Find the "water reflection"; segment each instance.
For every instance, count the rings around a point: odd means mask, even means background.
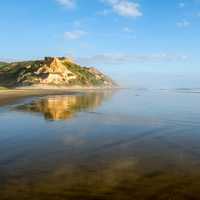
[[[101,92],[93,92],[85,94],[80,95],[58,96],[52,96],[34,100],[32,102],[17,106],[15,110],[22,111],[32,113],[39,113],[43,115],[46,120],[55,121],[63,120],[67,120],[73,118],[75,114],[75,113],[87,110],[93,110],[101,105],[103,101],[110,98],[114,92],[110,91],[103,91]]]
[[[113,96],[111,101],[104,102],[112,96],[112,92],[93,92],[83,95],[79,94],[68,96],[53,96],[45,98],[41,98],[17,107],[18,112],[12,112],[8,108],[0,117],[1,128],[0,141],[0,199],[11,200],[15,199],[42,200],[46,199],[51,200],[111,200],[144,200],[148,199],[159,200],[176,199],[174,200],[200,199],[199,187],[200,177],[200,150],[199,146],[200,142],[199,125],[200,112],[198,108],[200,97],[193,94],[161,94],[143,93],[138,96],[127,91],[122,91]],[[67,120],[74,116],[78,111],[95,111],[96,112],[83,112],[73,120],[69,120],[68,123],[47,123],[40,117],[33,117],[25,112],[44,116],[48,120]]]

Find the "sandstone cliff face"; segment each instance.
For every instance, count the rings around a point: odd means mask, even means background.
[[[76,64],[70,59],[62,57],[61,58],[53,57],[47,57],[43,60],[13,63],[11,63],[5,66],[0,69],[0,85],[28,86],[33,85],[41,85],[72,86],[76,85],[79,86],[102,86],[111,87],[115,85],[113,81],[109,78],[94,68],[82,67]]]
[[[57,84],[55,85],[62,84],[68,84],[70,80],[76,79],[77,77],[75,74],[68,70],[64,64],[57,58],[53,58],[49,60],[49,64],[48,62],[42,66],[42,67],[38,69],[36,73],[40,78],[39,77],[39,82],[42,84]],[[66,63],[66,60],[65,61]]]
[[[19,75],[18,79],[17,80],[18,83],[29,84],[37,84],[53,84],[58,85],[69,84],[69,81],[77,78],[77,76],[75,74],[68,70],[66,66],[62,63],[64,61],[62,61],[57,58],[46,58],[43,63],[42,62],[40,66],[37,70],[35,67],[35,70],[33,69],[33,74],[30,73],[29,70],[25,71],[27,70],[22,71]],[[28,78],[33,75],[35,75],[35,78],[31,80]],[[34,67],[31,66],[28,66],[28,68],[26,69],[30,69]]]

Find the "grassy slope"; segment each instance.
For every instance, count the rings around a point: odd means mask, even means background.
[[[8,64],[4,62],[0,62],[0,70],[6,65]],[[5,87],[1,87],[0,85],[0,91],[8,89]]]
[[[103,80],[97,80],[94,74],[90,73],[87,68],[82,67],[78,65],[71,63],[64,63],[69,70],[78,76],[78,79],[71,83],[73,86],[73,84],[84,85],[91,85],[98,86],[103,85]]]
[[[90,73],[87,68],[82,67],[78,65],[71,63],[64,63],[67,68],[72,72],[78,76],[78,80],[74,80],[75,82],[70,83],[76,85],[90,85],[99,86],[103,84],[103,80],[97,80],[94,74]]]
[[[0,68],[0,81],[0,85],[5,86],[12,86],[16,84],[16,81],[19,75],[22,71],[26,70],[26,72],[28,72],[32,73],[31,69],[26,69],[27,66],[31,65],[36,68],[39,67],[38,62],[39,61],[28,61],[24,62],[17,62],[4,65]],[[1,74],[2,74],[4,75],[1,76]]]
[[[0,91],[5,90],[7,90],[9,88],[3,87],[0,86]]]
[[[1,68],[7,64],[8,63],[2,62],[0,62],[0,68]]]

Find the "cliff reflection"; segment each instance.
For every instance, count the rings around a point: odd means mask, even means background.
[[[63,120],[67,120],[73,118],[76,113],[79,112],[89,110],[93,110],[101,105],[103,101],[110,98],[112,95],[112,91],[106,91],[102,92],[94,92],[86,93],[82,95],[57,96],[52,96],[39,99],[35,100],[30,103],[24,104],[16,107],[17,111],[21,111],[33,113],[39,113],[43,115],[46,120],[55,121]]]

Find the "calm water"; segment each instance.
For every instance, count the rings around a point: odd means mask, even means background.
[[[108,200],[173,199],[200,199],[200,94],[162,91],[145,91],[123,90],[115,92],[102,92],[78,93],[73,95],[53,96],[25,99],[13,105],[5,106],[0,108],[0,200],[17,200]]]

